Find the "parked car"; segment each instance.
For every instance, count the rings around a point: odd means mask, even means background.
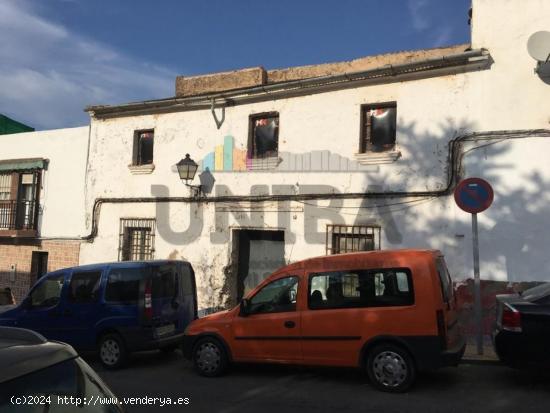
[[[0,325],[23,327],[37,331],[49,339],[62,341],[70,344],[80,351],[98,351],[102,362],[107,368],[116,368],[123,364],[129,352],[156,349],[171,351],[181,345],[184,329],[197,315],[197,308],[194,273],[190,264],[183,261],[145,261],[141,262],[121,262],[89,265],[64,269],[47,274],[39,280],[19,306],[0,314]]]
[[[5,288],[1,290],[0,291],[0,313],[8,310],[14,307],[15,307],[15,300],[12,292],[10,288]]]
[[[0,407],[0,412],[14,412],[18,411],[31,412],[64,411],[119,413],[124,412],[114,394],[85,361],[81,359],[72,347],[64,343],[48,341],[44,337],[33,331],[18,328],[0,327]]]
[[[451,280],[443,256],[439,251],[425,250],[368,251],[366,252],[324,256],[297,262],[277,270],[248,295],[237,307],[196,320],[188,326],[184,340],[184,355],[192,361],[199,374],[206,376],[219,376],[231,362],[269,362],[291,364],[358,367],[366,370],[372,383],[381,390],[395,392],[407,390],[414,382],[417,370],[428,369],[458,364],[465,350],[465,342],[459,332]]]
[[[550,283],[545,283],[517,294],[497,295],[496,300],[496,328],[493,334],[493,341],[496,353],[502,362],[512,367],[521,368],[525,367],[544,368],[550,367]]]

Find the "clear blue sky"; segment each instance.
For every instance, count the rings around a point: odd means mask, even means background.
[[[88,104],[109,104],[173,96],[175,75],[192,75],[261,65],[268,69],[353,59],[358,57],[396,51],[435,47],[469,42],[468,10],[471,0],[232,0],[0,0],[0,112],[41,129],[83,125],[87,123],[87,115],[81,111]]]

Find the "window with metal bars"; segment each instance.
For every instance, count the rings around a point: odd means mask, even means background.
[[[130,219],[126,218],[120,220],[119,247],[119,261],[149,260],[154,258],[155,223],[155,219]]]
[[[374,226],[352,225],[327,225],[326,236],[326,255],[352,252],[376,250],[380,249],[380,227]]]

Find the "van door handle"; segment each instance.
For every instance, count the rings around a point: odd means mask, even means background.
[[[69,316],[72,315],[72,311],[68,309],[66,309],[63,311],[63,315],[65,316]]]
[[[285,327],[288,328],[294,328],[295,326],[296,325],[294,321],[285,321],[284,324]]]

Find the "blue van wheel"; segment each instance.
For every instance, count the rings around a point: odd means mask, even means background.
[[[109,333],[102,336],[99,342],[99,354],[102,364],[109,369],[115,369],[121,367],[124,363],[126,359],[126,351],[124,343],[121,337],[117,334],[113,333]]]

